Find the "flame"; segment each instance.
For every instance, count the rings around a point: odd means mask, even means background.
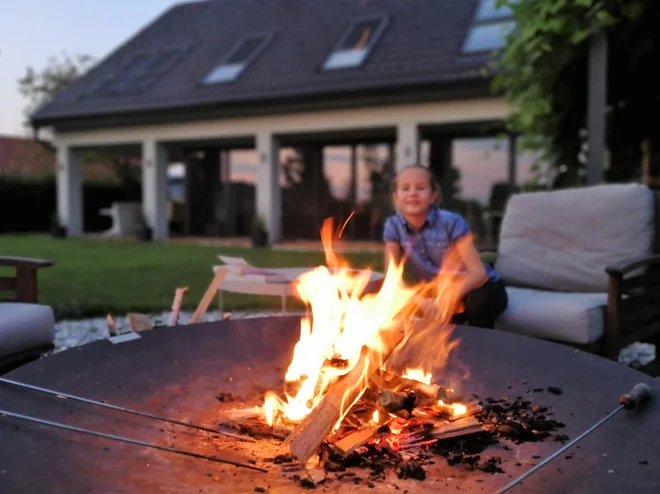
[[[420,368],[415,368],[413,369],[407,368],[401,377],[424,383],[425,384],[431,384],[432,374],[427,372]]]
[[[300,422],[317,406],[330,386],[353,369],[366,354],[365,349],[370,349],[369,354],[381,359],[384,348],[381,339],[385,333],[393,328],[395,323],[417,320],[421,298],[434,296],[437,309],[426,315],[428,328],[437,327],[439,323],[448,323],[449,317],[456,312],[454,302],[457,283],[439,280],[410,287],[403,282],[403,262],[390,261],[379,293],[364,293],[372,275],[370,270],[354,271],[332,249],[333,229],[332,218],[324,222],[321,232],[327,266],[320,266],[301,275],[295,282],[297,295],[311,310],[311,316],[301,318],[300,338],[293,350],[293,356],[284,378],[289,385],[284,399],[271,392],[266,394],[263,408],[265,417],[270,426],[283,419],[292,422]],[[433,343],[421,345],[429,357],[445,359],[458,342],[447,343],[452,328],[446,325],[442,327],[443,335],[435,338]],[[412,368],[405,371],[408,377],[430,384],[431,374]],[[335,427],[339,426],[346,412],[355,403],[342,403],[340,420]],[[424,339],[425,330],[420,330],[408,340]],[[340,236],[346,223],[333,235]],[[366,376],[356,382],[366,382]],[[444,303],[443,298],[450,302]]]
[[[465,405],[458,403],[446,404],[441,400],[439,400],[438,403],[439,406],[451,409],[454,417],[458,417],[467,413],[467,408]]]
[[[372,421],[373,422],[377,424],[379,423],[379,411],[377,410],[375,410],[373,414]]]

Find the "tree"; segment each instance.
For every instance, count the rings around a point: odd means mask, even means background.
[[[31,67],[27,67],[25,75],[18,80],[19,91],[29,102],[25,110],[25,114],[28,118],[35,110],[49,102],[85,73],[95,62],[93,57],[85,54],[72,56],[65,53],[59,58],[50,56],[45,67],[39,71]],[[118,156],[112,159],[99,153],[90,151],[84,154],[84,162],[97,164],[107,168],[118,182],[125,185],[139,183],[140,177],[140,171],[139,166],[135,166],[134,160],[127,156]]]
[[[40,72],[31,67],[27,67],[25,75],[18,80],[20,94],[28,99],[29,103],[25,111],[27,117],[38,108],[50,101],[83,74],[94,62],[93,56],[85,55],[70,56],[65,53],[61,58],[50,57],[46,66]]]
[[[509,36],[507,45],[492,65],[496,72],[493,82],[493,89],[507,98],[513,107],[507,121],[511,130],[521,133],[521,146],[525,149],[540,151],[540,159],[550,161],[557,169],[555,186],[582,184],[583,180],[586,144],[588,133],[586,118],[589,40],[592,34],[603,29],[609,41],[607,112],[607,143],[613,166],[605,177],[611,180],[629,180],[639,167],[641,143],[648,138],[660,143],[657,126],[648,124],[659,111],[660,80],[655,68],[660,42],[657,26],[660,19],[660,7],[650,0],[498,0],[499,6],[508,5],[512,10],[517,26]]]

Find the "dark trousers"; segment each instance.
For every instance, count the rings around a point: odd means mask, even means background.
[[[496,318],[507,308],[508,302],[508,297],[503,283],[499,282],[488,281],[468,294],[463,301],[465,308],[464,312],[456,314],[452,319],[452,323],[457,324],[464,324],[475,327],[486,328],[493,329]]]

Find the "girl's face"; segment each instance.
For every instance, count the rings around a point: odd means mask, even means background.
[[[438,196],[433,190],[431,184],[431,178],[428,171],[421,168],[414,167],[402,170],[396,178],[396,188],[393,195],[393,199],[394,203],[401,213],[406,216],[419,216],[426,215]]]

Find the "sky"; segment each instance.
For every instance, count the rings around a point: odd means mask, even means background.
[[[99,61],[171,6],[183,2],[179,0],[115,0],[108,2],[85,0],[21,0],[2,2],[0,17],[0,134],[25,135],[23,110],[29,102],[18,93],[18,79],[23,76],[28,65],[38,70],[46,65],[50,57],[58,57],[65,53],[69,55],[89,54]]]

